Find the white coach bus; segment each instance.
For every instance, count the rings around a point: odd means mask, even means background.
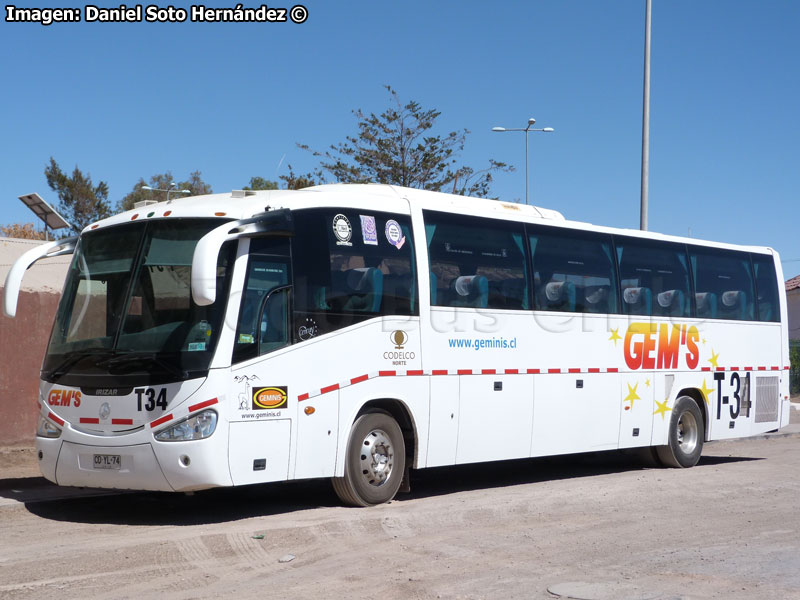
[[[60,485],[173,491],[327,477],[344,503],[365,506],[392,500],[408,476],[409,469],[613,449],[644,448],[665,466],[690,467],[697,463],[705,441],[754,435],[783,427],[789,422],[787,317],[780,262],[775,251],[569,222],[553,210],[381,185],[328,185],[297,191],[243,192],[177,199],[120,214],[87,227],[79,237],[41,245],[20,258],[7,276],[4,310],[13,317],[23,271],[40,257],[75,252],[41,370],[37,448],[42,475]]]

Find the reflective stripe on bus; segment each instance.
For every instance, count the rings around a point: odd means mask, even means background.
[[[423,370],[395,371],[380,371],[362,375],[351,379],[316,390],[298,395],[297,400],[299,402],[353,385],[379,377],[413,376],[472,375],[489,375],[548,374],[582,374],[619,373],[619,368],[611,367],[603,369],[595,367],[583,368],[576,367],[567,369],[555,368],[541,369],[535,368],[521,369],[517,368],[501,369],[435,369],[428,371]],[[731,367],[716,367],[716,371],[721,372],[782,370],[780,366],[741,367],[733,366]],[[700,372],[712,372],[712,367],[701,367]],[[789,370],[790,366],[783,369]]]

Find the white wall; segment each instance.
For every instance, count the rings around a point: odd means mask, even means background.
[[[68,269],[73,255],[64,255],[59,257],[43,259],[35,263],[25,274],[22,284],[22,290],[42,292],[61,293]],[[7,274],[15,260],[25,252],[43,243],[42,241],[1,237],[0,242],[0,289],[3,288]]]

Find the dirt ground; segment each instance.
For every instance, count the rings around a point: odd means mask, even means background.
[[[553,598],[548,590],[578,590],[586,598],[800,598],[800,436],[708,444],[698,467],[686,470],[642,468],[628,458],[612,453],[432,469],[413,474],[412,492],[387,505],[366,509],[340,508],[328,482],[300,482],[208,491],[196,494],[112,493],[53,487],[37,476],[32,450],[6,450],[0,453],[0,599],[77,599],[94,598],[177,599],[214,598]]]
[[[0,477],[3,479],[10,479],[34,477],[38,477],[40,474],[35,454],[35,449],[31,447],[0,447]]]

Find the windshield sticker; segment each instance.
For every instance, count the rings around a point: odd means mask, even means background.
[[[399,249],[403,246],[406,240],[402,233],[402,229],[398,222],[394,220],[388,220],[385,227],[385,234],[389,243]]]
[[[346,216],[342,214],[337,214],[333,219],[333,232],[337,239],[336,245],[352,246],[351,240],[352,234],[352,227]]]
[[[318,331],[318,327],[314,319],[310,318],[306,318],[304,324],[300,325],[298,329],[298,337],[303,341],[307,340],[317,335]]]
[[[378,237],[375,216],[370,216],[360,215],[363,243],[367,245],[378,245]]]
[[[288,395],[288,386],[270,386],[272,387],[258,388],[253,392],[252,403],[252,410],[258,410],[286,408]]]
[[[252,334],[240,334],[238,340],[239,344],[252,344],[255,342],[254,337]]]
[[[193,326],[190,332],[189,339],[187,346],[187,351],[191,352],[200,351],[205,351],[207,347],[207,340],[209,340],[212,333],[210,324],[205,320],[201,320]]]

